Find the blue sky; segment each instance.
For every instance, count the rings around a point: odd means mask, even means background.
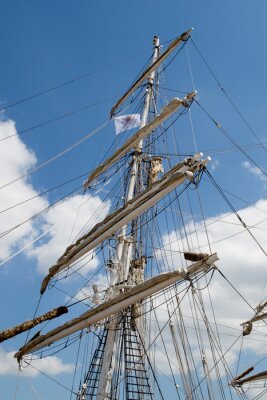
[[[2,182],[13,179],[31,166],[40,164],[108,120],[111,106],[130,84],[151,55],[153,35],[157,34],[163,44],[191,27],[195,28],[192,37],[227,92],[241,111],[262,142],[267,142],[266,132],[267,116],[266,111],[267,29],[266,20],[267,6],[264,0],[253,2],[241,0],[229,1],[208,0],[198,1],[150,0],[130,2],[115,0],[111,2],[97,1],[19,1],[12,0],[1,4],[0,29],[1,67],[0,82],[0,108],[75,78],[89,75],[85,78],[4,110],[1,115],[3,136],[17,132],[97,102],[98,105],[25,133],[12,145],[11,140],[0,143],[6,146],[1,153]],[[198,149],[212,156],[212,174],[221,185],[251,204],[262,200],[261,207],[266,208],[266,178],[238,151],[220,152],[213,151],[233,146],[212,124],[195,103],[192,108],[192,117]],[[32,316],[38,297],[39,286],[44,270],[45,258],[53,260],[52,249],[34,248],[31,255],[19,255],[0,267],[1,330]],[[22,200],[92,169],[101,159],[101,147],[105,151],[114,139],[114,129],[111,123],[106,129],[63,157],[32,175],[25,181],[13,184],[5,198],[4,194],[1,203],[6,207],[17,199]],[[230,134],[239,145],[251,145],[257,142],[225,97],[190,42],[188,52],[199,101]],[[83,178],[50,194],[18,213],[2,214],[2,225],[6,230],[20,215],[25,218],[56,200],[83,182]],[[193,88],[185,50],[177,62],[170,65],[170,78],[165,85],[181,91],[189,91]],[[25,232],[14,237],[15,244],[6,241],[2,247],[7,250],[0,255],[1,261],[22,247],[39,231],[33,223]],[[204,208],[207,218],[229,211],[226,205],[215,192],[207,189],[206,194],[210,201]],[[0,399],[14,398],[16,375],[0,370]],[[32,378],[43,398],[56,397],[64,400],[67,393],[56,385],[48,389],[46,378]],[[186,133],[190,126],[188,118],[181,123],[180,152],[189,153],[193,151],[192,139]],[[266,153],[261,147],[247,149],[248,153],[263,169],[267,168]],[[46,226],[55,222],[64,227],[65,213],[50,213],[42,223]],[[22,382],[17,398],[21,400],[35,398],[29,383]],[[20,347],[23,339],[15,339],[2,345],[3,355]],[[48,299],[43,311],[63,299],[54,294],[53,299]],[[69,387],[68,372],[56,376]],[[88,212],[92,212],[96,200],[88,199]],[[231,197],[237,210],[245,204]],[[71,205],[78,208],[81,200],[77,198]],[[66,371],[73,360],[66,358]],[[59,231],[54,244],[59,245]],[[254,220],[248,209],[246,216]],[[259,238],[264,241],[264,232]],[[263,266],[261,258],[258,263]]]

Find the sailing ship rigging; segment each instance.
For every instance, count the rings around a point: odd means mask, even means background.
[[[191,37],[192,28],[179,35],[162,53],[158,36],[153,38],[153,54],[150,64],[111,109],[110,116],[113,121],[119,114],[122,106],[133,107],[136,99],[140,99],[140,115],[140,125],[134,133],[124,139],[118,138],[122,143],[91,172],[84,183],[84,191],[91,193],[105,183],[111,194],[107,201],[109,214],[84,231],[65,251],[50,268],[41,285],[41,297],[49,296],[52,289],[72,274],[80,273],[85,265],[101,253],[106,276],[100,274],[99,282],[91,278],[86,280],[86,287],[89,293],[80,288],[67,304],[40,317],[0,334],[0,340],[4,340],[18,333],[32,328],[37,324],[66,314],[69,308],[76,305],[90,308],[48,331],[47,324],[20,348],[15,355],[21,367],[31,364],[36,359],[50,356],[78,342],[83,349],[83,363],[78,385],[72,394],[76,400],[140,399],[144,400],[174,398],[187,400],[210,399],[249,399],[244,385],[253,382],[263,382],[256,398],[264,397],[267,372],[262,372],[246,377],[253,369],[237,374],[233,371],[227,357],[228,349],[223,349],[209,289],[215,276],[225,279],[217,264],[220,257],[211,247],[207,226],[193,219],[193,201],[197,201],[202,211],[199,192],[204,178],[212,177],[207,171],[212,158],[198,151],[185,155],[180,154],[176,136],[169,134],[173,124],[192,109],[198,93],[193,89],[179,97],[168,99],[160,110],[160,80],[166,68],[165,62],[172,56],[176,57]],[[258,306],[255,316],[243,323],[244,337],[250,333],[254,322],[263,321],[266,316],[266,301]],[[187,222],[181,205],[184,201],[191,214]],[[185,318],[191,318],[191,330],[186,328]],[[249,230],[243,219],[236,213],[243,228]],[[199,242],[199,236],[206,237],[205,247]],[[171,156],[171,148],[175,148],[175,157]],[[167,315],[166,321],[161,320],[163,314]],[[169,378],[173,385],[166,385]]]

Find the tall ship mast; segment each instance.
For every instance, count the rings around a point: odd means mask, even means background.
[[[157,35],[153,39],[153,51],[149,63],[125,93],[111,109],[110,119],[115,122],[117,133],[115,144],[84,182],[84,193],[92,193],[106,186],[108,194],[106,202],[108,213],[97,212],[93,223],[81,233],[49,269],[40,286],[41,299],[50,295],[51,290],[73,274],[81,275],[84,267],[99,255],[102,259],[104,273],[90,276],[79,290],[62,306],[32,319],[0,333],[0,340],[3,341],[45,322],[40,331],[35,331],[15,354],[20,370],[31,366],[37,360],[52,356],[78,343],[75,374],[70,397],[76,400],[127,400],[178,399],[189,400],[212,399],[250,399],[242,386],[250,382],[267,381],[267,372],[260,372],[247,379],[251,368],[236,375],[227,356],[232,346],[223,346],[209,289],[214,276],[223,276],[218,267],[219,256],[213,251],[206,224],[194,218],[194,202],[198,203],[198,210],[203,212],[200,190],[204,177],[217,185],[209,171],[210,156],[196,150],[190,154],[179,154],[179,141],[171,126],[193,108],[198,95],[194,88],[181,96],[162,101],[159,95],[163,73],[173,58],[177,56],[190,38],[192,28],[172,40],[163,50]],[[266,302],[258,306],[256,316],[243,323],[245,336],[251,332],[253,323],[265,320]],[[236,213],[239,223],[252,234],[243,218]],[[183,202],[191,213],[187,216],[182,210]],[[72,312],[76,306],[81,313]],[[125,115],[128,108],[134,112]],[[263,396],[264,389],[256,396]],[[205,237],[205,246],[200,242]],[[185,322],[188,317],[190,325]]]

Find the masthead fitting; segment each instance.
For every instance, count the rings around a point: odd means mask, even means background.
[[[153,38],[153,45],[157,45],[155,44],[159,45],[157,43],[159,40],[159,38],[156,34]]]
[[[166,50],[147,68],[131,86],[127,91],[116,103],[112,108],[110,114],[110,118],[112,118],[121,104],[125,102],[129,97],[142,83],[144,81],[149,78],[150,74],[157,69],[162,62],[180,45],[188,39],[190,35],[191,29],[188,30],[171,42]]]

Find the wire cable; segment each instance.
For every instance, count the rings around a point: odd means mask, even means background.
[[[248,160],[260,171],[267,177],[267,175],[266,171],[257,164],[248,154],[242,147],[238,145],[238,144],[228,133],[221,125],[221,124],[216,121],[209,113],[199,102],[200,101],[196,100],[195,101],[202,110],[209,118],[215,125],[227,138],[239,151],[243,153]]]
[[[74,392],[66,386],[60,382],[56,380],[44,372],[40,370],[40,369],[26,361],[25,359],[24,361],[27,365],[31,367],[40,373],[45,376],[49,379],[51,380],[58,385],[62,387],[68,391],[74,394],[74,395],[78,395],[76,394],[78,393]]]
[[[106,98],[101,101],[93,103],[65,113],[57,116],[48,120],[42,122],[33,126],[26,128],[15,133],[0,139],[0,142],[6,140],[15,136],[19,136],[26,133],[31,132],[31,131],[46,125],[65,118],[69,116],[73,115],[82,111],[84,111],[103,103],[104,102],[111,99],[118,97],[116,96],[113,96]]]
[[[54,156],[50,158],[44,162],[31,169],[26,173],[16,178],[1,186],[0,185],[0,189],[2,189],[9,186],[14,183],[32,174],[56,160],[63,156],[94,135],[110,123],[110,120],[107,120],[106,122],[77,141],[60,152]]]
[[[55,186],[27,199],[15,204],[15,205],[9,207],[0,211],[0,214],[10,210],[28,202],[34,199],[42,196],[69,183],[73,182],[79,179],[88,175],[91,171],[91,170],[85,173],[75,177],[60,184]]]
[[[115,63],[111,63],[103,67],[96,70],[85,73],[86,74],[79,75],[73,78],[60,83],[43,90],[42,90],[31,95],[14,101],[10,103],[5,106],[0,108],[0,111],[4,111],[22,103],[26,102],[38,97],[66,86],[76,82],[80,80],[83,80],[89,77],[98,73],[106,70],[121,63],[121,60]],[[124,59],[128,60],[136,57],[140,52],[134,54],[130,56],[124,57]]]
[[[2,238],[4,237],[21,226],[30,221],[41,215],[55,206],[59,203],[61,202],[69,196],[80,190],[83,190],[83,187],[79,186],[80,187],[76,188],[62,197],[40,211],[36,213],[29,218],[16,225],[11,228],[7,229],[7,230],[0,233],[0,238]]]
[[[258,241],[249,228],[238,213],[225,194],[221,189],[212,176],[209,171],[206,170],[205,172],[210,179],[213,184],[218,191],[226,202],[230,208],[236,216],[242,225],[248,232],[258,246],[266,257],[267,255],[267,253]]]
[[[224,88],[216,76],[214,72],[211,68],[207,61],[202,54],[199,49],[195,42],[193,40],[191,36],[190,35],[190,39],[195,48],[198,53],[214,79],[223,93],[245,124],[249,130],[256,139],[257,141],[265,152],[267,152],[267,150],[263,143],[261,141],[258,136],[254,130],[250,125],[244,116]]]

